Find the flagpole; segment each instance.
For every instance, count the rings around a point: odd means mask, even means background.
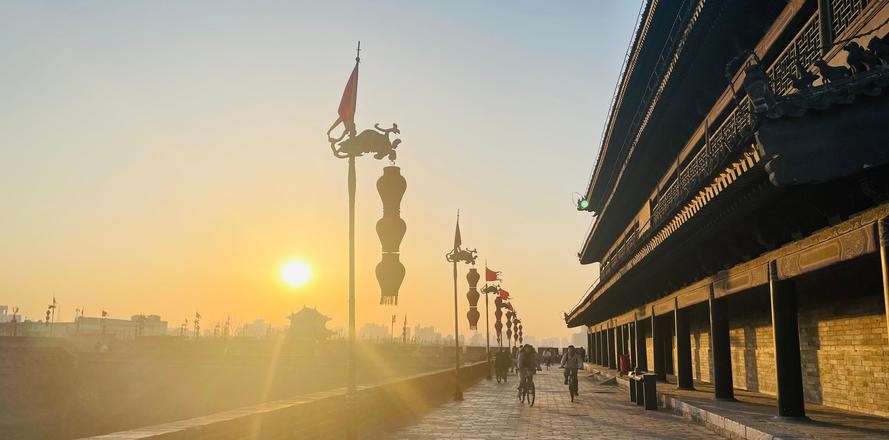
[[[490,341],[489,334],[489,293],[485,291],[486,305],[486,358],[488,366],[487,371],[487,379],[490,380],[492,379],[491,370]],[[487,270],[488,270],[486,265],[486,279],[487,277]]]
[[[350,423],[347,424],[347,439],[355,439],[357,434],[356,421],[355,395],[357,388],[355,345],[356,334],[355,299],[355,211],[356,179],[355,156],[350,156],[348,162],[348,185],[349,207],[349,319],[347,369],[347,403]]]
[[[460,381],[460,376],[459,372],[460,366],[460,353],[459,338],[458,315],[458,305],[457,282],[457,263],[456,259],[453,263],[454,295],[454,311],[455,333],[455,390],[454,399],[458,401],[463,400],[463,396]]]

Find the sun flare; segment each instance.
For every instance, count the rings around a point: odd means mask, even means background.
[[[305,285],[311,280],[311,270],[308,264],[303,261],[287,261],[282,267],[280,272],[280,276],[283,282],[290,287],[300,287]]]

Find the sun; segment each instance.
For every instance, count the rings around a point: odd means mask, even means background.
[[[311,270],[308,264],[303,261],[287,261],[282,267],[280,273],[280,277],[285,284],[291,287],[300,287],[306,285],[311,278]]]

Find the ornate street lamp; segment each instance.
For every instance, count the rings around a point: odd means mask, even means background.
[[[455,389],[454,400],[463,400],[459,377],[460,359],[459,328],[458,319],[457,273],[457,263],[461,262],[474,265],[477,257],[475,249],[462,249],[462,240],[459,227],[459,211],[458,213],[455,234],[454,247],[446,256],[447,261],[453,263],[454,297],[455,349]]]
[[[491,380],[491,359],[490,352],[489,329],[490,328],[489,321],[489,296],[492,294],[499,295],[499,285],[488,285],[486,284],[482,290],[485,296],[486,316],[486,358],[488,365],[487,379]],[[499,343],[500,338],[499,334],[501,330],[497,329],[497,338]],[[497,316],[497,321],[495,324],[495,328],[499,323],[499,316]],[[499,313],[501,313],[498,306],[495,316]],[[487,267],[485,271],[489,271]],[[486,280],[490,278],[487,276]]]
[[[389,140],[389,134],[401,134],[396,123],[386,130],[375,123],[374,130],[367,130],[357,133],[354,117],[357,105],[358,68],[360,63],[360,41],[356,52],[355,65],[344,90],[338,110],[338,117],[327,132],[328,142],[334,157],[348,160],[347,180],[349,207],[349,315],[347,370],[347,400],[349,420],[354,421],[347,426],[346,438],[353,439],[357,434],[355,423],[357,419],[355,400],[357,388],[355,345],[355,206],[356,181],[355,158],[372,153],[377,161],[387,157],[393,164],[396,157],[396,148],[402,143],[400,139]],[[376,182],[384,207],[383,218],[378,221],[377,230],[382,246],[382,260],[375,269],[382,296],[380,304],[397,304],[397,294],[405,274],[404,266],[400,263],[398,251],[407,226],[399,216],[399,205],[406,188],[406,182],[400,174],[400,169],[394,165],[385,168],[383,176]],[[331,132],[342,123],[345,128],[339,138],[332,137]]]

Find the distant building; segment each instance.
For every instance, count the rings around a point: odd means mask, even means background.
[[[239,333],[240,336],[252,337],[257,338],[261,338],[265,337],[269,334],[271,325],[262,319],[255,319],[252,323],[244,325]]]
[[[358,332],[359,339],[366,340],[386,340],[390,338],[390,327],[385,325],[370,323],[366,323]]]
[[[14,316],[15,315],[9,314],[9,310],[7,305],[0,305],[0,323],[2,323],[11,322]]]
[[[414,329],[414,339],[416,343],[425,344],[440,344],[442,340],[442,336],[440,333],[436,332],[434,327],[430,326],[424,327],[420,325],[416,325]]]
[[[308,308],[304,306],[300,311],[293,313],[286,318],[290,320],[290,333],[292,337],[316,340],[325,340],[331,336],[333,332],[326,328],[326,324],[330,318],[318,312],[316,308]]]
[[[74,322],[61,322],[52,324],[53,334],[58,336],[67,335],[96,335],[103,334],[123,339],[134,339],[139,336],[162,336],[167,334],[168,321],[162,321],[159,315],[140,315],[132,315],[130,320],[95,317],[77,317]]]

